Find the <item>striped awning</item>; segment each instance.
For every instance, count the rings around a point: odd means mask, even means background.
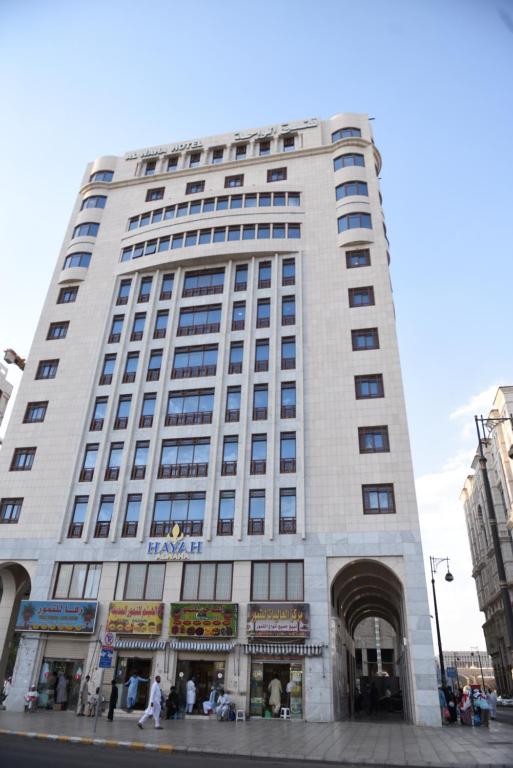
[[[115,649],[158,650],[165,650],[167,642],[163,640],[146,640],[140,639],[136,640],[130,639],[118,639],[115,644]]]
[[[322,656],[323,644],[310,644],[288,643],[248,643],[243,645],[244,651],[247,654],[280,655],[313,656]]]
[[[171,650],[178,650],[218,652],[231,652],[235,646],[235,642],[214,642],[204,641],[182,640],[174,639],[169,642]]]

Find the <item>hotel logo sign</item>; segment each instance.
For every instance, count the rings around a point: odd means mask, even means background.
[[[184,560],[189,559],[191,555],[199,555],[203,554],[203,541],[195,539],[186,538],[179,525],[175,524],[170,532],[163,540],[151,540],[148,542],[147,555],[152,556],[157,560]]]

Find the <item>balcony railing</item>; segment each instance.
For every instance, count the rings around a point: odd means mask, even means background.
[[[231,329],[233,331],[244,330],[245,326],[245,320],[232,320]]]
[[[167,300],[171,299],[172,295],[172,291],[170,291],[162,290],[159,297],[159,300]]]
[[[281,408],[281,418],[295,418],[296,416],[296,406],[294,405],[282,405]]]
[[[238,409],[227,409],[225,412],[225,422],[238,422],[240,419],[240,410]]]
[[[108,343],[117,343],[120,341],[121,335],[120,333],[111,333],[108,338]]]
[[[191,463],[187,464],[181,464],[167,465],[161,464],[158,469],[158,478],[161,479],[177,478],[196,477],[205,477],[208,473],[208,463]]]
[[[214,285],[212,286],[207,286],[192,288],[184,288],[182,295],[183,297],[198,296],[210,295],[215,294],[222,293],[225,285]]]
[[[290,459],[280,459],[280,473],[292,473],[296,472],[296,461],[295,457]]]
[[[165,420],[165,426],[178,426],[200,424],[208,424],[212,422],[212,412],[208,412],[190,412],[178,414],[167,414]]]
[[[253,420],[266,420],[268,417],[268,408],[266,407],[256,407],[254,408],[253,409]]]
[[[233,535],[233,520],[223,520],[219,519],[217,525],[217,535]]]
[[[282,286],[291,286],[295,285],[295,276],[286,276],[282,277]]]
[[[92,481],[94,473],[94,468],[83,468],[80,473],[79,480],[81,482],[88,482]]]
[[[126,305],[128,302],[128,296],[118,296],[116,301],[116,305]]]
[[[153,415],[142,415],[139,420],[139,427],[142,428],[147,428],[152,426],[153,422]]]
[[[130,522],[124,521],[122,529],[122,537],[135,537],[137,533],[138,523],[136,522]]]
[[[151,368],[147,370],[146,380],[149,381],[156,381],[159,379],[160,375],[160,368]]]
[[[95,526],[94,533],[94,538],[107,538],[109,534],[110,526],[110,522],[97,522]]]
[[[212,376],[216,374],[216,365],[207,365],[205,366],[195,366],[179,368],[173,368],[171,379],[191,378],[207,376]]]
[[[153,338],[156,339],[165,338],[166,334],[166,328],[156,328],[153,334]]]
[[[112,380],[112,374],[101,374],[99,381],[100,386],[101,385],[107,385],[111,384]]]
[[[234,285],[234,292],[244,291],[247,290],[247,282],[236,282]]]
[[[131,472],[131,480],[140,480],[145,478],[146,469],[146,465],[133,465]]]
[[[123,383],[133,383],[135,380],[136,376],[136,372],[134,371],[128,371],[130,372],[125,372],[122,379]]]
[[[116,417],[113,428],[116,430],[126,429],[127,427],[128,421],[128,417]]]
[[[242,373],[242,362],[230,362],[228,368],[228,373],[231,374],[237,374]]]
[[[293,358],[281,358],[281,368],[282,370],[286,370],[295,369],[296,365],[296,359],[295,357]]]
[[[160,522],[153,521],[151,526],[150,533],[151,536],[166,536],[177,523],[181,530],[184,535],[197,536],[201,536],[203,532],[203,521],[187,521],[174,520],[170,521]]]
[[[248,534],[253,535],[264,535],[265,522],[264,518],[250,518],[248,522]]]
[[[132,331],[130,338],[131,341],[138,341],[142,340],[143,336],[143,332],[142,330],[140,331]]]
[[[120,468],[118,467],[107,467],[105,473],[105,480],[108,481],[114,481],[118,479],[119,477]]]
[[[187,326],[179,326],[177,330],[177,336],[186,336],[219,332],[220,328],[220,323],[212,323],[208,324],[202,324]]]
[[[279,534],[291,534],[296,533],[296,518],[280,518],[279,523]]]
[[[138,303],[145,303],[149,302],[150,296],[150,295],[151,294],[147,293],[142,294],[140,293],[137,300]]]
[[[104,419],[97,419],[93,418],[90,423],[89,431],[101,431],[103,427],[104,421]]]
[[[282,318],[281,322],[282,326],[293,325],[295,324],[296,320],[295,314],[293,315],[286,315],[282,316]]]
[[[259,289],[266,288],[270,288],[271,286],[271,279],[269,278],[270,279],[264,278],[266,279],[259,279],[258,282],[258,287]]]
[[[266,317],[260,317],[262,318],[257,318],[256,323],[256,327],[259,328],[265,328],[270,327],[270,318]]]
[[[72,522],[69,527],[68,532],[68,538],[80,538],[82,535],[83,527],[83,523],[74,523]]]
[[[251,460],[250,467],[250,474],[266,474],[266,460]]]
[[[221,475],[228,476],[232,476],[236,475],[237,471],[237,461],[223,461],[221,468]]]
[[[269,361],[267,360],[256,360],[255,362],[255,366],[254,368],[255,372],[264,372],[268,371],[269,367]]]

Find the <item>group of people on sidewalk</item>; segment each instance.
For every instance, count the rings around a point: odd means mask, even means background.
[[[461,725],[478,726],[482,725],[488,727],[490,720],[496,719],[497,705],[497,692],[488,688],[476,689],[468,685],[463,688],[459,688],[456,692],[448,688],[439,687],[439,702],[441,711],[442,723],[450,724],[455,723],[459,720]]]

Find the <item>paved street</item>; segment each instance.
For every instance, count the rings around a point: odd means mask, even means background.
[[[497,707],[497,721],[503,723],[511,725],[513,728],[513,707],[509,708],[505,707]]]

